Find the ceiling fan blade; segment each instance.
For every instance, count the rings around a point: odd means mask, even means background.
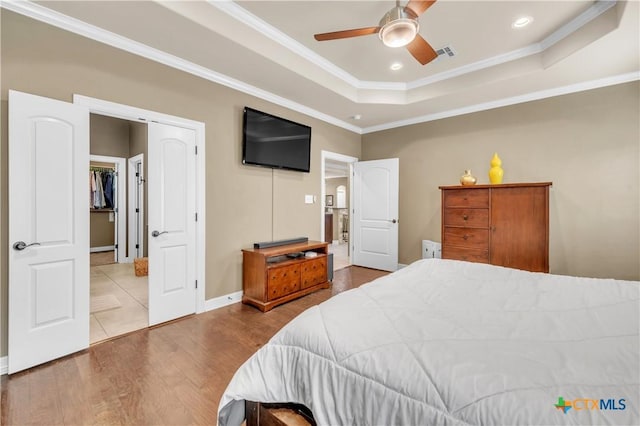
[[[405,7],[405,9],[409,8],[410,9],[418,16],[419,16],[423,13],[431,6],[437,1],[435,0],[422,1],[418,0],[411,0]]]
[[[431,46],[422,36],[418,34],[411,43],[406,46],[408,50],[415,59],[423,65],[428,63],[435,59],[438,55],[434,49]]]
[[[355,29],[331,32],[327,33],[315,34],[314,37],[317,41],[323,41],[339,39],[355,37],[373,34],[379,33],[381,27],[375,26],[377,27],[370,27]]]

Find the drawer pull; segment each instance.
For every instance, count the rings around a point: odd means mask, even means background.
[[[467,234],[464,234],[463,239],[466,241],[469,237]]]
[[[468,219],[468,215],[465,214],[462,216],[463,220],[467,221]]]

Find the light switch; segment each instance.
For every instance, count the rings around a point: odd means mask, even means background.
[[[305,195],[305,204],[313,204],[314,200],[314,199],[313,195]]]

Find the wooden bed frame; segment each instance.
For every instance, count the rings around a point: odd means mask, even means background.
[[[245,401],[246,422],[246,426],[316,426],[313,416],[310,410],[303,405],[291,403],[264,403],[249,401]]]

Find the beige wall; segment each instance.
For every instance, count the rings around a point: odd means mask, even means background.
[[[115,227],[114,222],[109,220],[109,216],[113,213],[106,211],[90,212],[90,248],[98,247],[113,246],[115,243]]]
[[[205,122],[206,129],[206,299],[241,290],[241,249],[257,241],[303,236],[320,240],[321,203],[305,205],[304,194],[321,196],[320,151],[325,150],[356,157],[360,156],[361,136],[302,114],[133,55],[43,24],[2,9],[1,24],[2,74],[1,78],[2,126],[0,187],[2,191],[1,230],[0,247],[7,247],[7,140],[6,123],[7,90],[12,89],[70,102],[74,93]],[[313,127],[312,140],[311,173],[278,171],[241,165],[242,110],[245,105]],[[7,252],[2,248],[2,270],[0,275],[2,312],[0,332],[1,355],[6,355],[7,321],[6,307],[7,291]]]
[[[123,158],[129,158],[129,122],[121,119],[94,114],[90,114],[90,154]]]
[[[552,273],[639,280],[640,276],[639,198],[640,194],[640,82],[625,84],[425,123],[363,135],[362,158],[366,160],[396,157],[400,158],[400,263],[409,263],[421,257],[421,239],[440,241],[440,185],[456,185],[464,169],[471,169],[480,183],[488,183],[489,162],[494,152],[498,152],[503,161],[504,182],[553,181],[550,197],[550,268]]]

